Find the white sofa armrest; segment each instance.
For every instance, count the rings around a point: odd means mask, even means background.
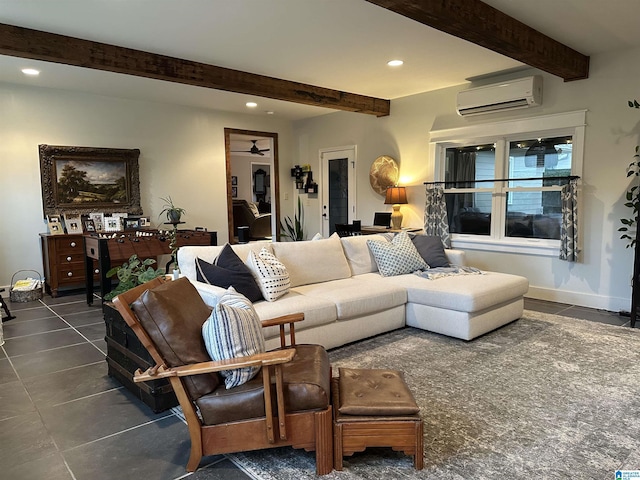
[[[455,249],[445,249],[445,252],[448,262],[453,265],[465,266],[466,264],[465,252],[463,250]]]
[[[210,307],[214,307],[218,302],[221,297],[227,290],[223,288],[194,280],[193,279],[189,279],[196,289],[204,301],[206,305]]]

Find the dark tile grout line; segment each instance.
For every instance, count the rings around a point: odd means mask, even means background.
[[[66,319],[53,310],[49,305],[45,305],[51,312],[55,314],[55,316],[59,318],[67,324],[72,329],[86,341],[99,351],[104,354],[100,348],[99,348],[90,340],[75,327],[68,322],[67,323]]]

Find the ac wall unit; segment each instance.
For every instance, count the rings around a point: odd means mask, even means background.
[[[457,100],[457,113],[462,116],[482,114],[541,105],[542,101],[542,78],[537,75],[464,90],[458,93]]]

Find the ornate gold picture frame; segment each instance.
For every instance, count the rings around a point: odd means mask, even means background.
[[[39,145],[43,208],[44,215],[67,214],[86,214],[97,211],[106,213],[123,212],[136,215],[142,214],[140,203],[139,170],[138,161],[140,149],[123,149],[65,146]]]

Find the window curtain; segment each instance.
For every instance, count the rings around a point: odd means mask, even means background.
[[[426,190],[426,199],[424,217],[424,229],[426,235],[437,236],[441,238],[443,243],[446,248],[451,248],[451,242],[447,219],[447,209],[445,199],[444,190],[442,185],[427,185]]]
[[[567,184],[563,186],[561,193],[561,198],[562,220],[560,232],[560,252],[559,259],[571,262],[576,262],[580,251],[578,247],[577,203],[577,179],[571,179]]]

